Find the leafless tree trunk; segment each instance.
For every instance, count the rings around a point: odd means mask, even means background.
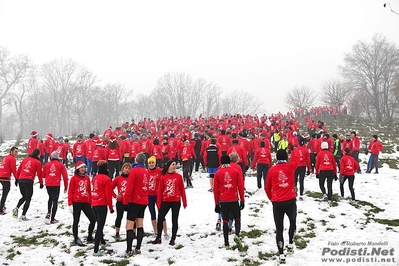
[[[345,87],[344,83],[336,79],[332,79],[325,82],[322,87],[322,92],[321,99],[323,103],[327,105],[338,106],[339,110],[340,110],[342,105],[347,101],[349,100],[348,97],[350,95],[350,91]]]
[[[299,109],[304,108],[308,109],[309,108],[313,105],[316,98],[316,96],[315,92],[310,89],[310,88],[306,86],[302,86],[301,88],[297,87],[295,87],[292,91],[287,94],[286,99],[286,103],[288,108],[292,109],[299,108]]]

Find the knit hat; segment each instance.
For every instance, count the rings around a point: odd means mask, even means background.
[[[46,136],[46,137],[50,138],[54,138],[53,137],[52,133],[48,133]]]
[[[30,134],[31,137],[34,137],[38,135],[38,132],[34,131],[33,130]]]
[[[58,139],[59,142],[62,138],[63,139],[65,138],[63,136],[59,136]]]
[[[156,157],[154,156],[152,156],[148,158],[148,163],[152,162],[156,163]]]
[[[285,149],[281,149],[277,151],[276,156],[277,160],[287,160],[288,158],[288,157],[287,153]]]
[[[80,169],[78,168],[84,167],[87,165],[81,161],[78,161],[75,166],[75,169]]]
[[[230,164],[230,157],[227,155],[223,155],[221,158],[221,164]]]
[[[93,142],[98,144],[99,140],[99,137],[98,136],[94,136],[92,140]]]
[[[54,159],[59,159],[59,152],[57,151],[53,151],[51,154],[51,158]]]
[[[114,142],[116,140],[115,136],[110,136],[109,139],[110,142]]]
[[[101,160],[97,162],[98,169],[98,173],[101,174],[106,174],[107,176],[108,172],[108,166],[107,161],[103,160]]]
[[[322,142],[321,145],[321,149],[328,149],[328,143],[326,142]]]

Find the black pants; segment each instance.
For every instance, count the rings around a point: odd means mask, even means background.
[[[225,246],[229,246],[229,242],[228,238],[229,234],[229,226],[228,228],[229,216],[230,212],[232,213],[235,221],[235,234],[238,236],[240,233],[241,225],[241,221],[240,219],[241,215],[238,201],[234,201],[236,202],[222,202],[220,203],[223,223],[223,231]]]
[[[339,171],[340,169],[340,158],[342,157],[338,156],[334,156],[336,163],[336,164],[338,168]]]
[[[116,228],[120,228],[122,219],[123,217],[124,212],[125,212],[124,208],[123,203],[122,201],[118,201],[116,204],[116,208],[117,216],[115,220],[115,226]]]
[[[9,193],[10,189],[10,181],[1,181],[2,186],[3,190],[2,191],[2,195],[0,205],[0,212],[2,212],[5,205],[5,202]]]
[[[262,183],[261,181],[263,176],[264,185],[266,181],[266,178],[268,171],[270,167],[270,165],[268,164],[259,164],[258,162],[257,167],[257,184],[258,188],[262,188]]]
[[[58,208],[58,202],[60,190],[60,186],[47,186],[46,188],[49,196],[48,203],[48,213],[51,213],[51,220],[49,221],[53,221]]]
[[[98,171],[98,167],[97,165],[98,161],[93,161],[92,163],[91,174],[94,179],[94,176],[96,176]]]
[[[332,184],[334,177],[334,171],[332,170],[328,170],[326,171],[320,171],[319,174],[319,186],[323,194],[326,194],[325,186],[324,186],[326,179],[327,181],[327,187],[328,193],[327,191],[328,200],[331,200],[333,192],[332,191]]]
[[[311,167],[311,172],[314,173],[314,170],[316,161],[317,153],[310,153]]]
[[[162,202],[161,207],[159,211],[157,225],[157,237],[160,238],[163,230],[163,220],[164,222],[166,216],[170,209],[172,209],[172,233],[171,240],[175,240],[176,238],[177,233],[178,229],[178,220],[181,204],[180,200],[179,202]]]
[[[187,186],[192,186],[192,183],[190,179],[192,171],[192,166],[191,159],[187,159],[189,160],[183,161],[183,177],[186,182]]]
[[[109,172],[108,175],[112,181],[115,176],[119,175],[119,173],[121,169],[120,161],[118,160],[108,160],[108,168]]]
[[[205,169],[204,162],[203,164],[202,156],[199,151],[197,152],[196,150],[195,154],[196,152],[196,157],[197,157],[194,162],[195,162],[195,171],[197,172],[199,171],[199,167],[201,163],[203,169]]]
[[[358,162],[360,161],[358,159],[359,155],[359,150],[354,151],[353,149],[351,152],[352,157]],[[361,171],[360,166],[357,170],[357,173],[361,173]]]
[[[97,223],[97,227],[95,236],[95,240],[94,251],[96,253],[98,252],[100,243],[103,239],[103,231],[106,219],[107,213],[107,206],[94,206],[93,209],[94,216],[96,220]]]
[[[18,201],[17,208],[19,208],[23,203],[24,205],[22,215],[26,215],[27,211],[28,211],[33,193],[33,181],[27,183],[23,182],[19,182],[19,187],[22,198]]]
[[[300,190],[300,194],[302,197],[304,190],[304,180],[305,176],[306,166],[298,166],[295,172],[295,187],[297,187],[298,179],[299,179]]]
[[[90,204],[86,203],[74,202],[73,205],[73,224],[72,228],[73,234],[75,241],[78,239],[78,227],[80,219],[81,212],[82,210],[85,215],[89,219],[90,223],[88,227],[88,237],[92,239],[92,234],[94,229],[96,220],[92,209]]]
[[[343,182],[341,184],[340,182],[340,187],[341,197],[344,197],[344,184],[347,179],[349,184],[349,189],[351,193],[351,196],[352,200],[355,200],[355,194],[353,186],[354,184],[355,176],[353,175],[351,176],[344,176]]]
[[[295,231],[296,231],[296,225],[297,207],[295,199],[294,201],[293,199],[292,203],[286,204],[273,204],[273,210],[274,220],[276,228],[276,243],[280,254],[283,254],[284,242],[283,234],[284,226],[284,215],[286,214],[288,216],[290,223],[289,232],[289,243],[292,244]]]

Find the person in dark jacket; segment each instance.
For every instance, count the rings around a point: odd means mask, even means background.
[[[210,142],[209,148],[208,146],[204,154],[204,162],[207,168],[207,171],[209,175],[210,187],[209,192],[213,192],[214,182],[214,175],[218,169],[220,165],[220,159],[222,155],[221,150],[216,146],[216,142],[217,142],[215,138],[212,138]]]

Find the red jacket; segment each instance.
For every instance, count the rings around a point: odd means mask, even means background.
[[[143,164],[137,164],[130,172],[128,178],[128,182],[126,186],[126,190],[123,201],[123,204],[126,205],[129,203],[134,203],[142,205],[148,205],[148,173]]]
[[[233,145],[227,150],[227,154],[229,155],[233,152],[236,152],[238,155],[240,159],[239,159],[238,163],[244,162],[245,166],[248,166],[248,158],[247,158],[245,150],[240,146],[238,145]]]
[[[31,155],[34,149],[38,148],[38,139],[37,141],[36,137],[33,137],[29,139],[28,144],[28,155]]]
[[[157,160],[158,159],[162,159],[163,158],[161,145],[151,145],[150,151],[149,152],[150,156],[155,156]]]
[[[9,180],[11,176],[12,173],[15,179],[17,175],[16,168],[16,159],[13,155],[9,154],[8,155],[4,157],[1,163],[0,168],[0,179],[7,179]]]
[[[161,176],[159,186],[157,197],[157,207],[160,209],[162,202],[179,202],[181,199],[183,202],[183,207],[186,208],[187,206],[187,202],[184,185],[183,179],[181,175],[175,172],[173,173],[167,173]]]
[[[85,149],[86,152],[85,155],[87,159],[92,159],[93,157],[93,152],[96,145],[96,144],[92,139],[88,139],[85,143],[86,146]]]
[[[67,151],[66,146],[64,143],[55,142],[53,145],[53,151],[57,151],[59,154],[59,158],[62,159],[66,159],[66,155]]]
[[[103,174],[97,174],[93,179],[93,187],[91,201],[92,199],[92,206],[108,206],[110,211],[113,211],[112,198],[112,193],[113,195],[111,184],[111,180],[107,175]]]
[[[218,171],[215,173],[214,180],[214,196],[215,204],[219,204],[221,202],[232,202],[240,200],[241,201],[245,201],[244,194],[244,185],[243,178],[240,177],[239,171],[232,166],[228,165],[227,167],[220,167]]]
[[[222,153],[223,151],[227,151],[231,145],[231,141],[229,137],[230,136],[225,135],[221,135],[217,138],[217,142],[220,144]]]
[[[148,175],[149,179],[148,186],[148,195],[155,196],[157,196],[157,192],[158,192],[160,178],[162,174],[162,169],[158,167],[157,167],[153,169],[148,169]]]
[[[55,142],[53,139],[54,138],[47,138],[44,142],[44,147],[45,153],[52,153],[53,149],[53,146]]]
[[[302,146],[299,146],[295,148],[292,153],[291,156],[290,160],[296,160],[298,164],[297,166],[306,166],[309,172],[311,168],[310,165],[310,155],[306,147]]]
[[[360,149],[360,141],[358,137],[356,136],[354,136],[352,140],[352,150],[355,151],[359,151]]]
[[[115,161],[122,160],[122,154],[121,154],[119,146],[114,149],[107,147],[105,150],[105,155],[106,159],[105,160]]]
[[[119,175],[121,176],[117,176],[112,182],[112,190],[114,190],[116,186],[118,190],[118,193],[116,197],[117,202],[118,201],[123,201],[124,196],[125,194],[128,177],[128,174],[127,176]]]
[[[139,141],[140,145],[140,152],[147,152],[148,154],[150,147],[151,143],[150,142],[148,139],[143,139],[145,140],[141,140]]]
[[[340,160],[340,174],[348,176],[353,176],[356,171],[359,167],[359,165],[358,163],[352,156],[348,155],[344,155]]]
[[[70,180],[69,184],[68,195],[68,206],[72,206],[73,202],[87,203],[91,204],[91,184],[89,176],[85,175],[85,176],[76,175],[76,173]]]
[[[162,157],[165,158],[171,159],[170,156],[170,148],[169,143],[165,144],[162,144],[161,147]]]
[[[182,146],[180,153],[180,157],[182,160],[187,159],[196,158],[196,154],[195,153],[192,145],[191,144],[187,146]]]
[[[18,168],[17,173],[17,180],[26,179],[33,181],[34,181],[36,175],[38,176],[40,185],[41,184],[43,184],[43,176],[41,162],[37,159],[32,157],[28,157],[23,160]]]
[[[60,186],[61,178],[61,176],[64,182],[64,189],[67,190],[68,186],[68,176],[66,168],[60,161],[56,159],[52,159],[50,162],[46,163],[43,169],[43,177],[45,178],[45,182],[46,186]]]
[[[272,159],[271,155],[270,150],[265,147],[260,147],[256,149],[252,163],[252,169],[255,169],[257,163],[258,164],[266,164],[271,165],[272,163]]]
[[[334,156],[329,150],[323,149],[318,153],[316,158],[315,173],[319,175],[319,171],[324,171],[333,170],[335,175],[337,174],[337,170],[336,163]]]
[[[131,148],[130,141],[128,139],[124,139],[121,143],[120,149],[121,151],[122,157],[130,157]],[[127,154],[127,156],[124,155]]]
[[[130,158],[134,159],[136,156],[140,151],[140,143],[138,142],[133,142],[132,144],[131,142]]]
[[[73,155],[74,157],[78,157],[85,156],[86,152],[86,146],[84,142],[76,142],[73,146]]]
[[[93,156],[92,161],[94,162],[98,162],[100,160],[107,160],[106,155],[106,148],[105,148],[100,145],[96,145],[96,146],[93,151]]]
[[[377,140],[370,142],[369,146],[368,147],[369,152],[371,152],[371,154],[379,154],[379,152],[383,149],[383,145]]]
[[[296,193],[294,187],[295,179],[294,174],[297,167],[297,161],[292,159],[289,163],[285,162],[279,163],[270,168],[268,172],[266,180],[265,191],[269,199],[273,202],[281,202],[291,200],[296,198]]]

